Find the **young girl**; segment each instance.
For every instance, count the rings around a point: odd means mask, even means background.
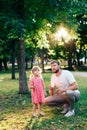
[[[40,68],[38,66],[34,66],[32,69],[30,79],[30,86],[32,98],[33,110],[33,116],[36,117],[37,117],[36,111],[36,107],[38,106],[39,114],[40,115],[44,116],[45,115],[42,111],[42,104],[44,101],[44,100],[46,93],[44,85],[44,82],[42,78]]]

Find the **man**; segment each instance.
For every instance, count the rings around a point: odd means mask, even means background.
[[[45,99],[45,104],[50,105],[61,105],[62,103],[63,107],[63,111],[61,113],[65,114],[65,117],[67,117],[75,115],[74,104],[78,101],[80,97],[80,93],[78,89],[78,86],[75,79],[70,71],[66,70],[62,70],[60,66],[60,63],[56,60],[55,60],[51,62],[51,68],[53,73],[54,73],[51,78],[50,94],[50,96]]]

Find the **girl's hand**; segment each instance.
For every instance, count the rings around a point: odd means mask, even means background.
[[[44,95],[47,96],[47,92],[45,90]]]
[[[35,87],[36,86],[31,86],[31,89],[34,89]]]
[[[32,87],[35,88],[35,86]]]

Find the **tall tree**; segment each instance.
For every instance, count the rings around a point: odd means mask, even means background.
[[[85,62],[86,64],[86,60],[87,46],[87,13],[84,12],[83,14],[79,15],[76,17],[79,23],[78,34],[79,32],[79,42],[77,44],[77,53],[76,51],[78,64],[80,67],[80,58],[82,58],[82,53],[85,55],[83,55],[85,58]]]
[[[7,32],[6,37],[7,35],[9,39],[13,39],[17,38],[18,39],[19,49],[18,48],[19,52],[19,62],[18,60],[19,66],[19,93],[28,93],[28,89],[27,80],[25,66],[25,47],[24,40],[25,24],[25,17],[24,13],[25,13],[24,11],[25,1],[18,0],[14,1],[16,0],[10,1],[12,0],[5,1],[7,0],[1,0],[1,3],[2,7],[1,5],[2,10],[1,10],[4,17],[8,16],[7,17],[7,21],[5,21],[5,26],[6,24],[5,28],[6,26],[7,28],[7,25],[11,25],[12,26],[8,26],[9,27],[7,31],[6,29],[6,34]],[[16,25],[14,30],[14,26],[10,23],[13,21],[13,24]]]
[[[19,67],[19,93],[23,94],[28,93],[28,89],[27,80],[26,73],[25,58],[25,51],[24,36],[24,30],[25,20],[25,16],[24,12],[25,14],[24,10],[25,2],[24,0],[21,2],[21,0],[18,0],[16,4],[17,4],[17,9],[16,9],[18,17],[19,20],[22,21],[22,25],[24,25],[20,28],[19,29],[19,36],[18,40],[19,44],[19,59],[18,57],[19,61],[18,59]]]

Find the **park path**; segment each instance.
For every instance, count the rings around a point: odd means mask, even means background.
[[[73,73],[73,75],[75,75],[85,77],[87,77],[87,72],[80,72],[76,71],[71,73]]]

